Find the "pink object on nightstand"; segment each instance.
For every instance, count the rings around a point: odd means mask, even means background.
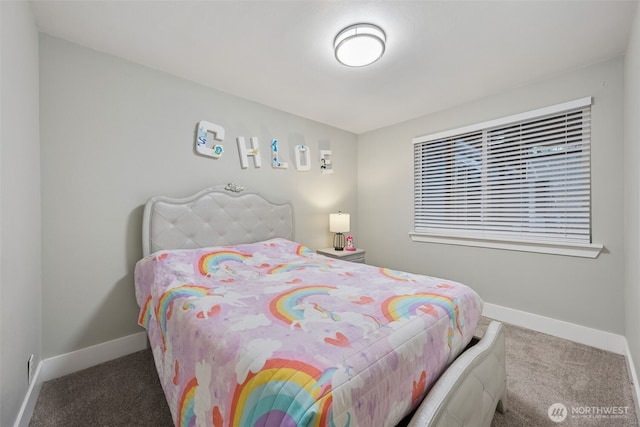
[[[355,249],[356,249],[354,244],[353,237],[349,235],[350,236],[346,236],[346,245],[344,249],[347,251],[355,251]]]

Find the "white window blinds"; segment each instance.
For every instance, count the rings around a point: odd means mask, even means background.
[[[414,139],[414,232],[419,233],[513,240],[591,243],[590,200],[590,123],[591,97],[567,103],[443,133]]]

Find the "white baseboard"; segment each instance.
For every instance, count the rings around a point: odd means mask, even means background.
[[[42,363],[41,361],[37,366],[30,385],[28,389],[13,427],[28,427],[42,386],[42,381],[40,378]]]
[[[135,334],[120,338],[68,353],[43,360],[43,381],[47,381],[85,369],[147,348],[146,332],[140,332]]]
[[[45,359],[38,363],[32,382],[28,390],[15,423],[13,427],[28,427],[34,410],[41,387],[44,382],[88,368],[147,348],[147,335],[145,331],[61,355]]]
[[[636,414],[640,414],[640,385],[638,381],[637,371],[636,370],[628,343],[626,340],[626,356],[627,364],[633,386],[634,386],[635,396],[635,400],[634,400],[636,407]]]
[[[628,348],[626,339],[624,336],[567,322],[509,308],[488,303],[484,304],[483,316],[554,336],[623,355],[628,356]]]

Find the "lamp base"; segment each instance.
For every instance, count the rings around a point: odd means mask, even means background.
[[[334,236],[334,240],[333,244],[336,251],[340,251],[344,250],[345,244],[345,238],[343,233],[336,233]]]

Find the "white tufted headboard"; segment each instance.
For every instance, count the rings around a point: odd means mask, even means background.
[[[185,249],[257,242],[277,237],[294,240],[293,208],[290,203],[275,204],[254,193],[239,193],[237,185],[228,185],[231,191],[221,187],[212,187],[201,191],[190,197],[181,199],[159,196],[149,199],[144,208],[143,221],[143,256],[164,249]]]

